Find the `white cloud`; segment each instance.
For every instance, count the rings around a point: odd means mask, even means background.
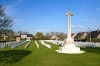
[[[84,28],[84,26],[80,25],[71,25],[72,28]]]
[[[14,0],[15,2],[8,6],[12,8],[13,7],[15,7],[23,2],[25,0]]]
[[[14,16],[12,15],[16,14],[16,11],[19,9],[14,8],[18,5],[20,4],[25,0],[14,0],[12,4],[7,5],[6,10],[5,9],[6,14],[9,14],[7,15]],[[14,3],[14,1],[15,1],[15,2]]]
[[[14,13],[16,9],[14,8],[12,8],[8,6],[5,11],[7,15],[13,16],[15,13]]]
[[[76,26],[75,25],[71,25],[72,28],[76,28]]]
[[[84,26],[80,25],[76,26],[79,28],[84,28]]]

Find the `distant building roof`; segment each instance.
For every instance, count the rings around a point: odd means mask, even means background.
[[[17,37],[21,37],[19,36],[14,36]]]
[[[92,31],[91,34],[91,38],[97,37],[100,33],[100,30],[96,30],[98,31]]]
[[[50,36],[51,39],[54,39],[59,38],[55,35]]]
[[[30,34],[22,34],[18,35],[15,35],[15,37],[21,37],[21,35],[27,35],[27,37],[32,37],[34,35]]]
[[[75,37],[75,38],[80,37],[86,32],[79,32]]]
[[[32,37],[34,35],[30,34],[27,34],[27,37]]]

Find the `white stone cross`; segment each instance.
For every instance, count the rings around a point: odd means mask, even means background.
[[[70,12],[70,10],[67,11],[69,12],[65,15],[68,16],[68,32],[67,39],[71,39],[71,16],[73,16]]]

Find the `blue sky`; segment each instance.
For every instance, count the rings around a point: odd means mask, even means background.
[[[7,6],[6,11],[7,14],[14,19],[14,24],[12,28],[15,31],[26,31],[30,33],[34,34],[39,31],[44,32],[42,33],[53,32],[62,32],[67,33],[67,16],[65,16],[65,15],[69,9],[70,9],[70,10],[73,15],[71,18],[72,26],[72,32],[75,33],[82,31],[89,31],[88,27],[89,28],[92,30],[95,30],[100,29],[100,0],[0,0],[0,2],[6,6]]]

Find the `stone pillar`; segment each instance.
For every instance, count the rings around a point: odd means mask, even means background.
[[[72,13],[71,15],[70,10],[67,11],[69,12],[65,15],[68,16],[68,34],[67,38],[70,39],[71,39],[71,19]]]
[[[65,15],[68,16],[68,28],[67,39],[66,40],[67,44],[73,44],[74,43],[74,39],[71,38],[71,16],[73,16],[70,12],[70,10],[67,11],[69,12]]]

